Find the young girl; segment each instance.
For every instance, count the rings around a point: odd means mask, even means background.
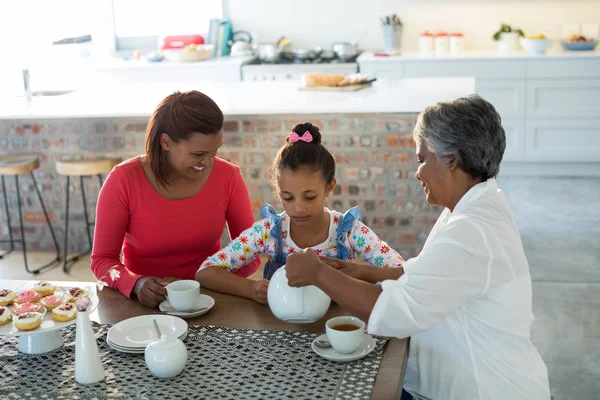
[[[267,303],[268,280],[278,268],[285,264],[287,255],[311,247],[318,255],[346,260],[361,259],[370,264],[386,268],[402,266],[403,258],[378,237],[373,231],[361,222],[358,207],[348,210],[345,214],[325,208],[325,201],[336,186],[334,158],[321,143],[321,135],[318,128],[309,122],[294,127],[285,144],[279,151],[272,166],[273,182],[285,212],[279,215],[268,203],[261,210],[262,218],[219,252],[203,261],[195,277],[204,287],[221,292],[250,298],[260,303]],[[245,279],[230,273],[257,259],[262,253],[270,258],[264,269],[264,279],[257,281]]]

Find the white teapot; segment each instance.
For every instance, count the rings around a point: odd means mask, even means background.
[[[332,299],[321,290],[315,286],[308,286],[301,288],[294,288],[289,286],[284,265],[275,272],[270,281],[268,289],[268,303],[271,310],[276,317],[283,321],[298,323],[310,323],[315,322],[323,317],[327,313]]]
[[[159,339],[148,344],[145,350],[145,361],[151,373],[160,378],[171,378],[176,376],[182,372],[185,367],[187,359],[187,349],[185,345],[179,338],[169,335],[162,334]]]

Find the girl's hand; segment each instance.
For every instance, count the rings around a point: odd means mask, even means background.
[[[333,258],[325,257],[320,257],[321,261],[330,266],[344,273],[344,274],[356,279],[362,279],[361,273],[363,266],[359,264],[354,263]]]
[[[253,300],[261,304],[267,304],[268,302],[267,295],[269,283],[269,280],[263,279],[255,281],[254,287]]]

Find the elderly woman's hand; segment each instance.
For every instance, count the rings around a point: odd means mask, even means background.
[[[319,270],[326,266],[312,249],[306,249],[301,253],[295,253],[288,256],[286,262],[286,273],[289,285],[293,287],[301,287],[315,284],[318,279]]]
[[[356,279],[362,279],[362,275],[361,272],[364,266],[354,263],[333,258],[325,257],[320,257],[321,261],[330,266],[344,273],[344,274]]]

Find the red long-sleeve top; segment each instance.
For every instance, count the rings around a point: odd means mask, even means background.
[[[91,259],[91,269],[96,278],[104,281],[111,287],[129,297],[136,282],[140,277],[149,276],[164,277],[171,276],[183,279],[194,279],[197,270],[204,260],[221,249],[221,237],[226,222],[230,237],[234,238],[255,222],[248,190],[238,167],[224,160],[216,158],[209,179],[201,191],[194,196],[183,200],[168,200],[158,194],[144,174],[140,156],[123,162],[114,168],[108,176],[100,192],[97,207],[94,241]],[[235,274],[247,278],[259,268],[260,259]],[[107,272],[114,265],[120,273],[120,277],[113,281]]]

